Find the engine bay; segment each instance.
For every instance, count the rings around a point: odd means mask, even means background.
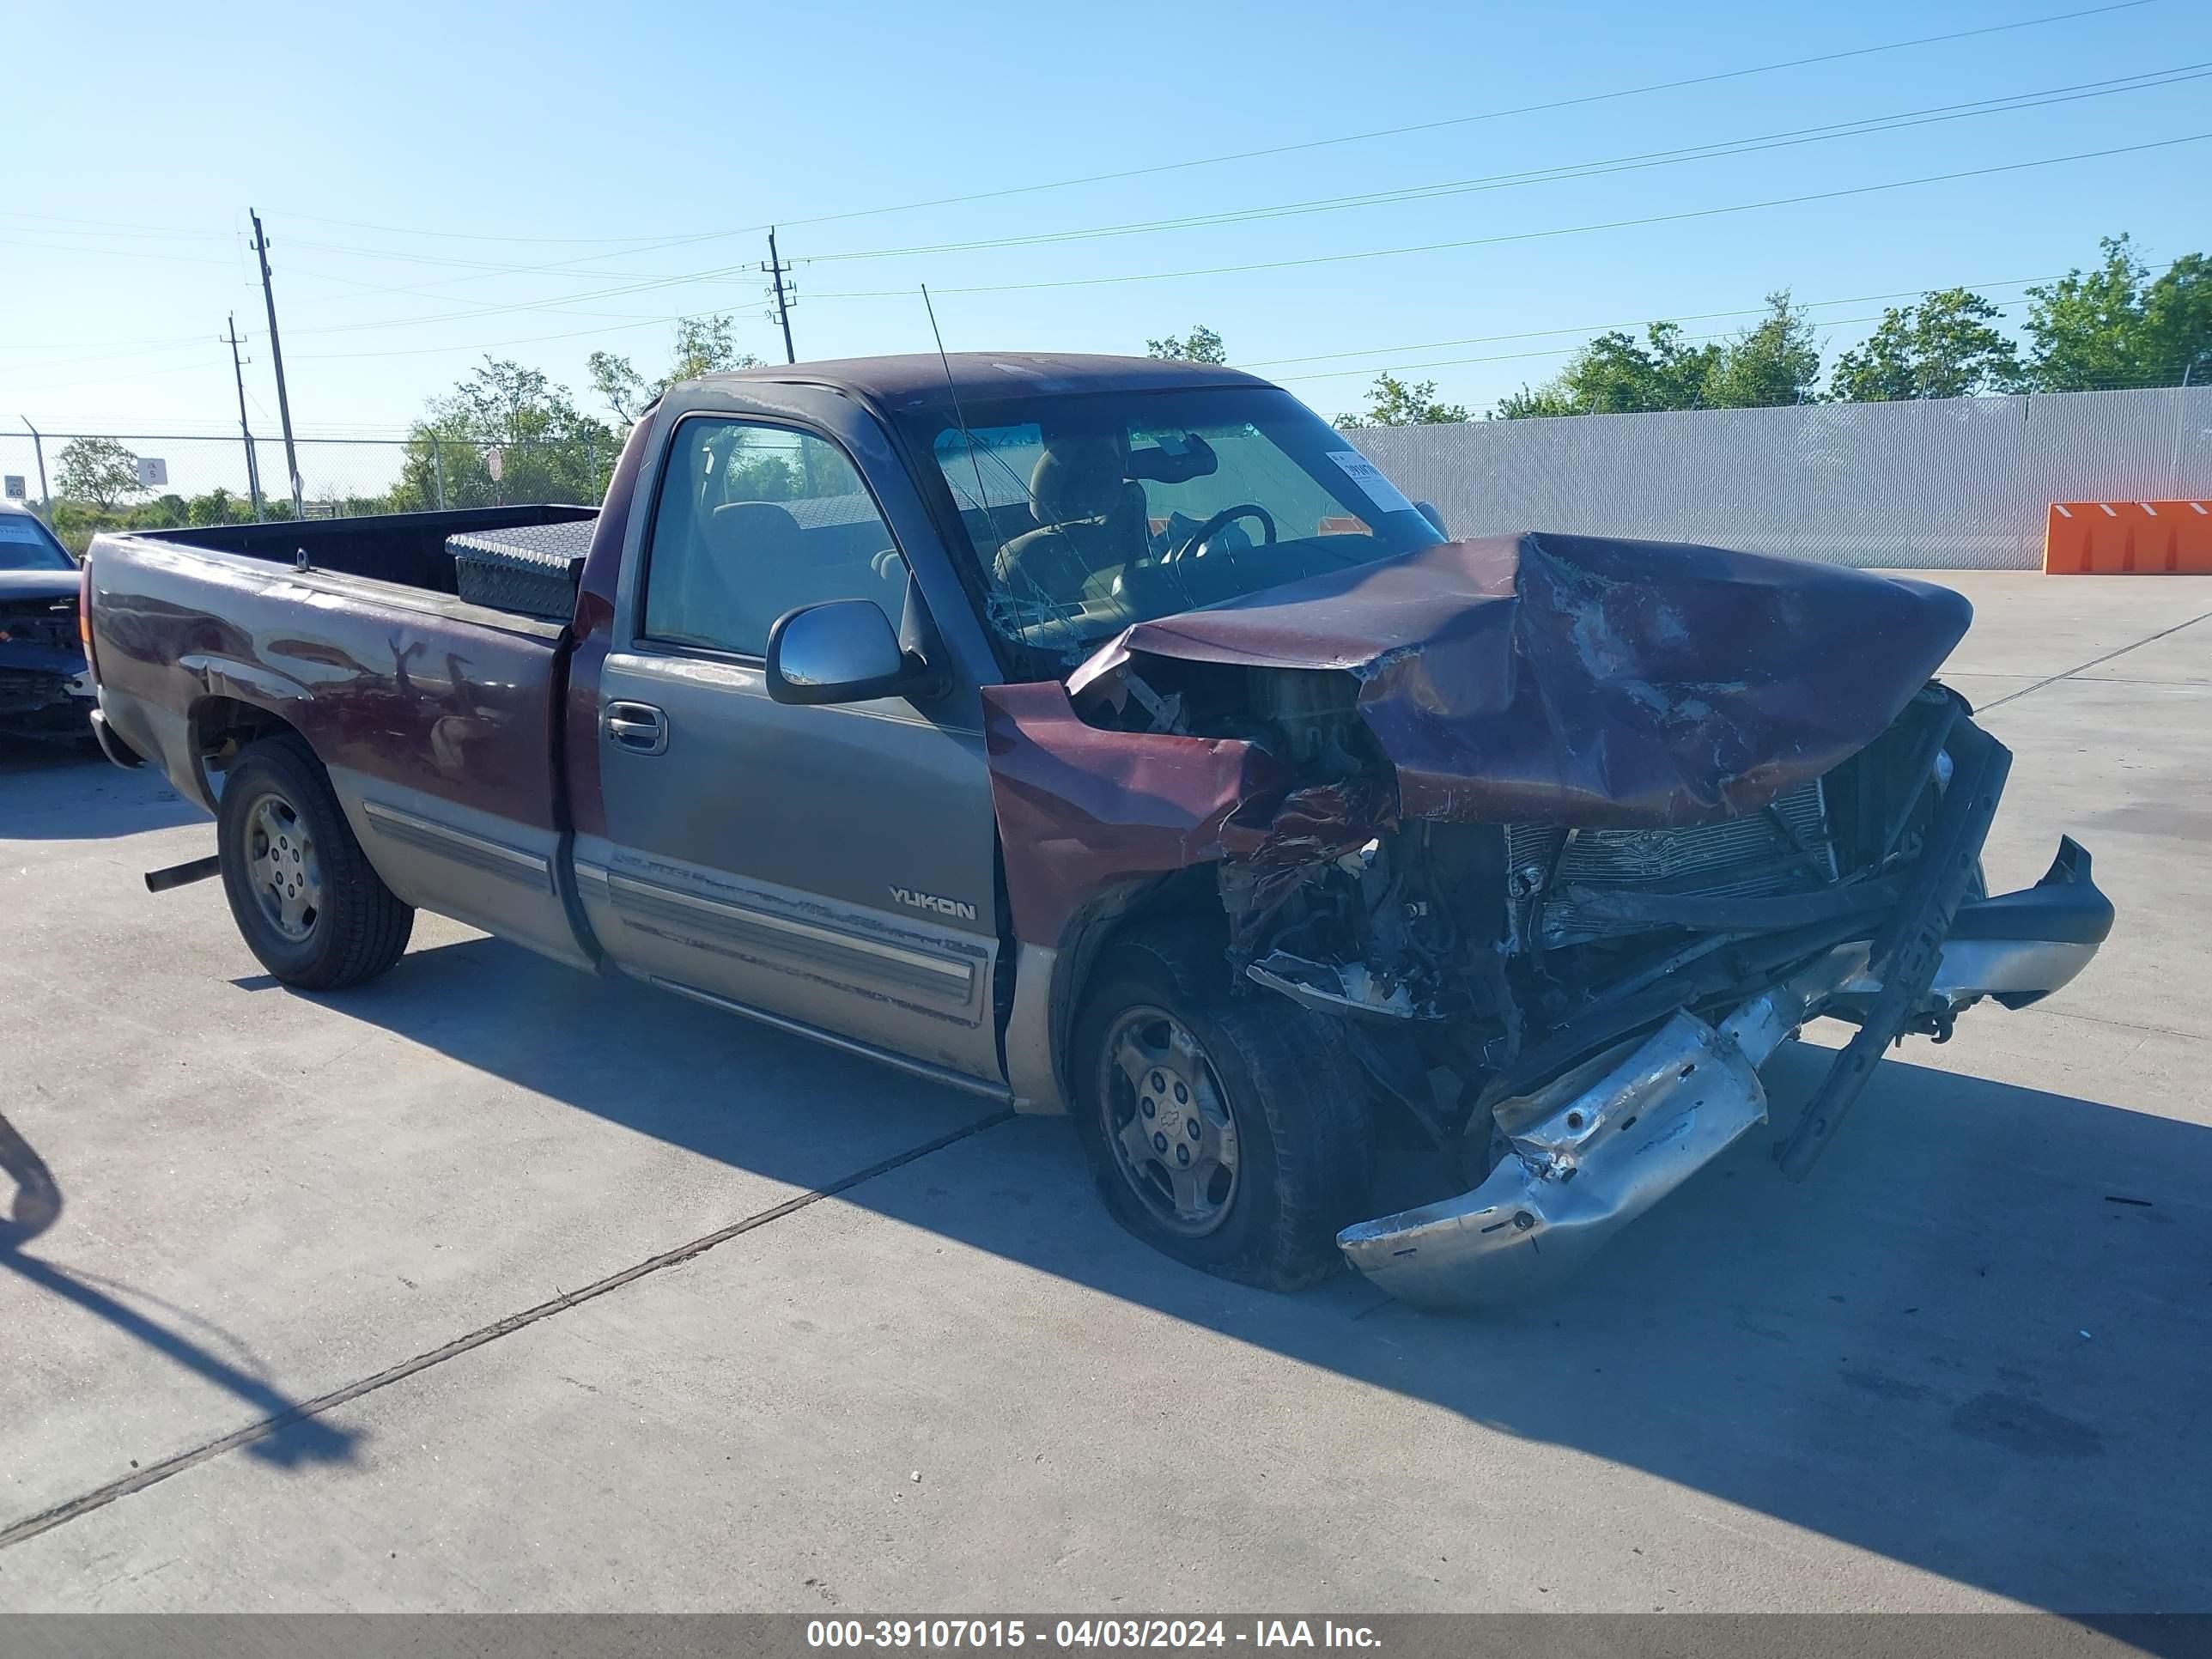
[[[1358,679],[1351,672],[1146,659],[1091,685],[1076,707],[1090,724],[1127,732],[1238,739],[1276,757],[1293,777],[1260,823],[1229,819],[1214,876],[1227,927],[1229,964],[1240,984],[1343,1021],[1349,1044],[1383,1092],[1408,1109],[1457,1173],[1481,1166],[1531,1089],[1612,1053],[1680,1010],[1709,1011],[1739,1003],[1847,938],[1863,937],[1896,901],[1923,843],[1947,775],[1941,744],[1964,702],[1931,681],[1878,738],[1827,772],[1791,786],[1753,811],[1667,826],[1462,821],[1404,814],[1394,771],[1358,713]]]

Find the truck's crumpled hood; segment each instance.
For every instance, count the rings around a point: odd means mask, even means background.
[[[1700,546],[1545,534],[1451,543],[1131,627],[1060,682],[988,687],[983,692],[988,754],[1016,935],[1053,945],[1078,908],[1114,882],[1229,858],[1279,872],[1331,854],[1402,817],[1664,827],[1747,812],[1838,763],[1882,732],[1952,649],[1972,618],[1964,597],[1933,585]],[[1077,708],[1150,659],[1349,672],[1359,684],[1356,708],[1396,772],[1396,800],[1377,801],[1358,780],[1303,781],[1261,745],[1236,736],[1107,729],[1085,720]]]
[[[1968,601],[1948,588],[1856,570],[1680,544],[1528,533],[1452,543],[1130,627],[1070,676],[1071,696],[1127,663],[1140,672],[1146,657],[1249,665],[1348,671],[1360,682],[1357,708],[1398,773],[1401,814],[1412,818],[1539,821],[1579,826],[1667,826],[1753,811],[1787,788],[1826,772],[1882,732],[1954,647],[1972,620]]]

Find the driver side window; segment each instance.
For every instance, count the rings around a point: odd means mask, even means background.
[[[871,599],[896,623],[905,592],[906,563],[857,471],[837,445],[809,433],[757,422],[693,416],[677,428],[656,501],[646,579],[643,633],[653,640],[759,657],[774,622],[793,609],[832,599]]]

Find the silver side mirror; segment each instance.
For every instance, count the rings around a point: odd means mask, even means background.
[[[766,653],[766,684],[772,700],[787,704],[808,705],[860,702],[917,690],[932,682],[931,672],[917,654],[903,650],[888,618],[872,599],[854,599],[825,602],[793,610],[778,619],[769,631]]]

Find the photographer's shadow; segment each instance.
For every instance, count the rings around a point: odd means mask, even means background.
[[[9,1215],[0,1218],[0,1269],[90,1314],[237,1398],[255,1413],[255,1419],[229,1442],[252,1457],[282,1467],[351,1461],[357,1436],[314,1416],[312,1405],[293,1401],[257,1374],[133,1307],[111,1291],[167,1309],[180,1322],[198,1323],[252,1364],[251,1351],[202,1320],[132,1287],[25,1253],[24,1246],[54,1226],[64,1209],[60,1189],[44,1162],[3,1115],[0,1117],[0,1169],[14,1180],[15,1189]],[[162,1467],[156,1465],[141,1478],[157,1478]]]

